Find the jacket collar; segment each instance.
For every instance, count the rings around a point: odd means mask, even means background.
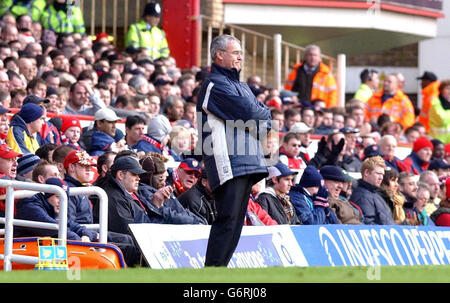
[[[211,68],[211,72],[217,72],[222,74],[231,79],[235,81],[240,81],[239,79],[241,78],[239,77],[240,73],[241,72],[234,68],[228,68],[212,63]]]
[[[83,184],[74,178],[67,174],[66,174],[64,178],[64,180],[73,184],[74,184],[75,187],[80,187],[84,186]]]
[[[367,182],[362,179],[359,179],[358,181],[358,185],[372,192],[376,192],[379,188]]]

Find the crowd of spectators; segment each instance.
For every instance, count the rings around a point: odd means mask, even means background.
[[[104,32],[93,39],[81,31],[61,33],[45,30],[40,22],[27,14],[16,16],[6,11],[0,19],[0,178],[57,185],[65,188],[95,185],[105,189],[108,196],[108,240],[117,243],[126,252],[128,264],[137,264],[139,256],[128,230],[128,223],[210,224],[215,220],[216,208],[206,174],[202,169],[202,157],[196,151],[199,133],[196,110],[197,94],[208,72],[208,67],[181,70],[172,56],[153,58],[143,46],[117,50]],[[321,60],[320,47],[307,46],[304,61],[296,65],[281,91],[263,84],[256,74],[246,80],[256,99],[271,108],[272,130],[260,141],[269,164],[269,176],[252,188],[245,225],[305,224],[366,224],[433,225],[450,226],[450,143],[446,121],[450,111],[450,80],[438,81],[434,74],[428,72],[419,79],[424,83],[424,108],[418,118],[410,101],[400,88],[398,75],[387,75],[380,86],[377,70],[364,70],[361,74],[361,88],[342,108],[337,105],[335,81],[329,69]],[[98,222],[98,201],[90,197],[70,197],[68,237],[85,241],[98,241],[98,234],[86,229],[80,225]],[[60,209],[56,195],[39,194],[17,202],[16,217],[54,222]],[[411,149],[411,153],[403,159],[396,154],[399,143]],[[49,234],[40,230],[17,229],[20,235]],[[0,201],[0,214],[4,215],[4,203]],[[435,88],[431,95],[428,84]]]

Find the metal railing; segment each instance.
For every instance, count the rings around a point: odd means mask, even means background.
[[[4,260],[4,271],[11,271],[13,262],[29,264],[37,264],[38,260],[37,257],[18,255],[12,253],[14,232],[14,226],[18,226],[54,230],[58,230],[58,238],[65,242],[67,237],[68,198],[66,192],[60,187],[53,185],[25,182],[10,180],[0,180],[0,188],[6,188],[5,205],[5,217],[0,219],[0,223],[4,223],[4,252],[0,255],[0,259]],[[29,197],[35,194],[39,192],[53,193],[58,195],[60,199],[60,206],[58,224],[26,220],[14,219],[14,200]],[[108,203],[106,192],[100,187],[93,186],[91,187],[70,187],[69,196],[84,195],[98,195],[100,205],[99,224],[86,224],[85,226],[90,229],[99,229],[99,242],[103,243],[107,243]],[[18,189],[23,191],[14,191],[14,189]]]
[[[305,51],[304,47],[287,42],[282,40],[281,34],[276,34],[273,36],[266,35],[243,27],[231,24],[226,24],[203,15],[198,15],[200,36],[206,31],[206,47],[203,47],[204,39],[199,39],[199,47],[200,53],[198,59],[201,66],[210,66],[212,60],[209,47],[214,37],[222,34],[227,33],[240,39],[243,52],[242,60],[244,69],[240,73],[242,82],[248,75],[260,75],[263,83],[267,84],[272,83],[273,87],[280,90],[283,86],[282,84],[288,76],[293,65],[300,62]],[[340,55],[344,60],[339,60],[336,58],[322,54],[322,61],[329,66],[338,83],[338,87],[344,87],[341,91],[345,91],[345,57],[344,55]],[[269,74],[270,61],[272,61],[273,67],[273,75]],[[345,92],[343,97],[339,96],[340,104],[345,100]],[[206,48],[206,55],[201,51]],[[340,66],[343,62],[344,66]],[[249,56],[251,58],[246,60]]]

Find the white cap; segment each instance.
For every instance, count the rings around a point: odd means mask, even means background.
[[[95,113],[94,119],[95,121],[102,120],[106,120],[112,122],[118,121],[121,120],[112,109],[106,108],[102,108]]]
[[[306,123],[301,122],[297,122],[290,127],[289,132],[298,133],[307,133],[313,131],[313,128],[310,127],[305,124]]]

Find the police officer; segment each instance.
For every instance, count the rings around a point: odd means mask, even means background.
[[[0,0],[0,17],[7,13],[11,13],[15,17],[26,14],[31,16],[33,21],[40,21],[40,17],[43,11],[46,4],[46,0]]]
[[[53,4],[47,5],[44,10],[41,17],[41,23],[44,29],[49,29],[53,31],[57,34],[67,33],[65,34],[76,33],[85,34],[86,32],[83,15],[80,7],[70,4],[70,2],[66,0],[54,0]]]
[[[149,56],[155,59],[162,57],[168,57],[170,53],[164,31],[158,27],[161,15],[161,8],[158,3],[150,2],[152,3],[147,3],[144,9],[143,18],[140,22],[130,25],[129,29],[126,36],[125,43],[127,48],[146,48]]]

